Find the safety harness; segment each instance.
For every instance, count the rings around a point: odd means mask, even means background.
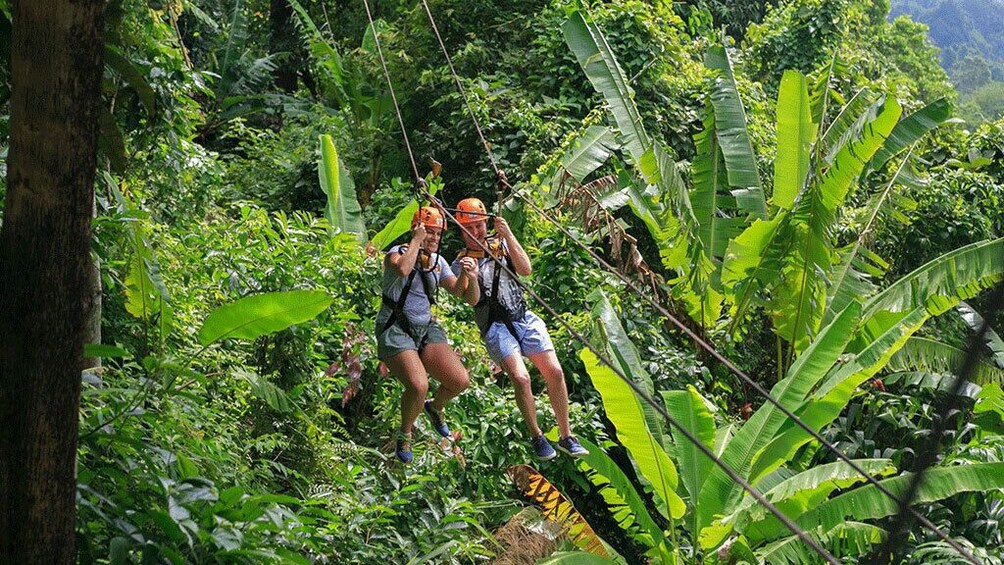
[[[526,305],[522,302],[513,307],[515,311],[511,311],[499,300],[499,288],[502,269],[496,264],[493,273],[491,293],[482,292],[482,298],[475,308],[483,308],[487,301],[488,313],[488,320],[484,327],[479,328],[484,336],[493,323],[498,322],[503,323],[509,332],[518,343],[522,344],[522,338],[517,332],[514,325],[514,320],[522,320],[526,312]],[[505,260],[506,266],[510,271],[514,270],[514,265],[504,246],[497,239],[493,242],[489,239],[488,248],[496,258]],[[465,250],[460,253],[459,258],[470,257],[476,259],[484,258],[488,256],[484,250]]]
[[[426,278],[433,272],[433,268],[424,269],[418,260],[414,266],[397,300],[395,300],[386,293],[382,294],[382,306],[391,310],[391,314],[380,329],[378,335],[383,333],[392,326],[396,324],[409,335],[413,335],[411,323],[404,311],[404,306],[415,278],[419,275],[423,290],[431,305],[436,305],[436,291],[439,287]],[[428,336],[427,334],[418,345],[418,350],[421,351]]]

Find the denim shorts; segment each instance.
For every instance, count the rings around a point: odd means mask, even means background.
[[[545,324],[538,316],[528,310],[522,319],[512,323],[513,327],[519,340],[515,338],[503,322],[495,322],[490,326],[484,337],[484,341],[490,356],[496,364],[502,366],[502,360],[514,353],[519,352],[526,356],[546,351],[553,351],[554,347]]]
[[[407,350],[417,351],[423,346],[435,343],[448,343],[444,329],[436,322],[432,321],[428,324],[411,324],[411,333],[406,332],[399,324],[394,324],[378,335],[378,342],[377,355],[380,360],[385,360]],[[377,323],[382,325],[381,320]]]

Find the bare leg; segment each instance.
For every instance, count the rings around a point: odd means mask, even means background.
[[[436,343],[427,345],[420,355],[422,361],[431,376],[441,383],[430,406],[435,410],[440,413],[447,403],[466,389],[469,384],[469,374],[454,351],[447,343]]]
[[[540,372],[547,385],[547,389],[561,438],[571,435],[569,420],[569,407],[568,394],[563,371],[554,351],[545,351],[528,356]]]
[[[513,384],[515,389],[516,401],[520,411],[528,427],[532,438],[541,434],[536,417],[536,409],[529,374],[521,355],[518,351],[505,358],[502,362],[503,369]]]
[[[413,425],[423,407],[423,403],[428,391],[428,382],[426,370],[417,352],[413,350],[406,350],[384,361],[392,373],[404,386],[404,392],[401,399],[401,432],[410,437]]]

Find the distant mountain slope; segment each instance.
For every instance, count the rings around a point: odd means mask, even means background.
[[[930,26],[930,38],[942,51],[942,64],[947,70],[968,53],[976,52],[990,62],[1004,62],[1004,0],[892,0],[890,18],[904,14],[911,15],[914,20],[922,22]]]

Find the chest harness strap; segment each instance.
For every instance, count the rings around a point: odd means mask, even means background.
[[[423,290],[431,306],[436,304],[435,284],[427,279],[433,269],[425,270],[416,262],[397,300],[392,299],[386,292],[382,296],[382,305],[388,307],[391,311],[391,315],[379,330],[378,335],[383,333],[392,326],[396,324],[408,334],[412,336],[412,325],[404,311],[404,306],[415,278],[419,275]],[[424,347],[427,334],[418,345],[419,351]]]

